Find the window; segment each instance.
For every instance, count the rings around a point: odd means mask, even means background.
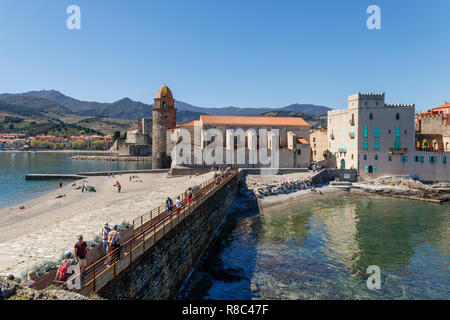
[[[378,160],[378,156],[379,155],[375,154],[374,159],[377,160]]]
[[[396,120],[399,120],[400,118],[400,114],[398,113],[396,113]]]
[[[405,136],[407,134],[407,130],[405,128],[404,132]]]
[[[415,156],[415,160],[413,161],[418,162],[419,162],[419,157],[417,156]]]
[[[301,149],[298,150],[298,155],[301,155]],[[315,156],[315,152],[314,150],[314,154]]]
[[[313,142],[317,141],[316,140],[315,136],[313,139]]]
[[[388,160],[389,161],[391,162],[392,160],[392,156],[389,155]]]
[[[375,126],[375,138],[379,138],[379,127],[377,126]]]
[[[419,158],[420,162],[422,162],[423,164],[424,160],[424,156],[420,156]]]
[[[377,171],[377,167],[375,164],[373,167],[373,173],[376,173]]]
[[[389,128],[388,132],[389,136],[391,134],[391,130]]]
[[[369,118],[371,121],[373,118],[373,113],[370,113]]]
[[[367,138],[368,136],[368,127],[366,126],[364,126],[364,138]]]
[[[400,139],[396,139],[394,143],[394,147],[395,151],[398,151],[396,152],[400,151],[401,147],[401,141]]]
[[[448,162],[447,161],[447,157],[445,156],[443,156],[442,161],[444,163]]]
[[[369,103],[365,102],[365,106],[369,105],[367,104]]]
[[[368,150],[368,141],[364,141],[363,144],[363,148],[364,150]]]
[[[401,162],[408,162],[408,156],[403,155],[402,157],[401,155]]]
[[[363,156],[364,161],[365,160],[367,160],[367,155],[365,153]]]
[[[400,127],[396,127],[395,132],[395,136],[396,138],[400,138]]]
[[[316,150],[314,150],[314,156],[316,156]],[[299,151],[300,151],[300,150],[299,149]]]
[[[435,157],[434,156],[430,156],[429,158],[429,162],[431,163],[435,162],[435,158],[434,160]]]
[[[378,106],[378,104],[380,103],[376,102],[376,106]]]
[[[375,141],[374,145],[374,149],[377,150],[379,150],[379,141]]]
[[[352,161],[354,159],[354,155],[352,153],[351,157]]]

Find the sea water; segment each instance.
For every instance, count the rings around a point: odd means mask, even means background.
[[[73,153],[51,152],[34,153],[30,152],[0,152],[0,208],[14,205],[32,199],[57,188],[59,181],[25,181],[26,174],[37,173],[74,174],[80,172],[113,171],[124,170],[130,170],[151,169],[151,161],[130,162],[126,161],[117,162],[93,160],[75,160],[71,159]]]
[[[186,286],[182,299],[450,299],[450,206],[410,200],[379,197],[339,196],[324,197],[319,200],[304,202],[291,201],[288,208],[261,213],[256,210],[238,208],[230,213],[218,241],[194,273]],[[367,285],[367,267],[377,265],[381,271],[381,289],[371,291]]]

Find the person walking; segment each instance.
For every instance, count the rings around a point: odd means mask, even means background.
[[[187,191],[187,201],[189,207],[193,199],[193,194],[191,186]]]
[[[76,243],[74,247],[74,255],[75,261],[78,266],[80,270],[81,278],[83,278],[83,274],[85,269],[87,265],[86,259],[87,255],[87,244],[84,240],[83,242],[83,237],[84,236],[80,235],[78,236],[78,240]]]
[[[108,251],[108,236],[111,231],[111,228],[109,228],[109,224],[106,222],[104,225],[104,226],[101,233],[102,237],[102,241],[103,247],[106,254]]]
[[[113,262],[117,261],[120,255],[119,249],[120,247],[120,233],[118,229],[118,225],[116,223],[113,227],[113,230],[109,232],[108,239],[108,251],[107,266],[109,266],[111,262],[111,257],[113,258]]]
[[[116,184],[118,191],[119,194],[121,191],[121,184],[117,181],[116,180]]]
[[[63,184],[62,182],[59,182],[59,187],[62,188]]]
[[[180,214],[181,210],[182,204],[180,197],[181,196],[178,196],[176,201],[175,203],[177,214]]]
[[[171,198],[169,196],[166,201],[166,205],[167,211],[170,215],[171,214],[173,210],[173,202]]]

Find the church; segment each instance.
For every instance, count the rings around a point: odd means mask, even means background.
[[[216,149],[223,149],[223,159],[219,159],[219,163],[228,165],[232,164],[244,168],[254,168],[273,167],[273,164],[263,164],[258,161],[254,161],[255,155],[263,149],[268,151],[270,158],[277,146],[277,168],[287,169],[308,167],[310,159],[310,125],[300,117],[277,117],[201,115],[199,120],[195,120],[181,125],[176,125],[176,115],[175,102],[172,92],[165,84],[158,91],[154,100],[152,131],[152,168],[157,169],[169,168],[174,165],[181,165],[171,157],[172,151],[176,146],[183,145],[193,152],[188,161],[184,161],[182,165],[190,167],[208,166],[204,159],[199,159],[197,155],[202,155],[214,139],[207,134],[213,130],[225,138]],[[238,161],[241,151],[246,155],[244,163]],[[183,133],[188,132],[190,137],[189,141],[184,140]],[[237,145],[242,142],[243,150],[239,151]],[[243,132],[239,137],[235,136],[235,132]]]

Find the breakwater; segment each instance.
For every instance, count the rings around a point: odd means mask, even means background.
[[[151,161],[153,157],[149,156],[131,156],[109,155],[75,155],[71,157],[74,160],[87,160],[108,161],[117,162],[124,161]]]

